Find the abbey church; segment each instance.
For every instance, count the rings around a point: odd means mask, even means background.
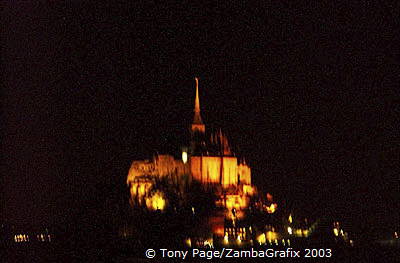
[[[197,181],[207,188],[211,187],[219,198],[217,205],[228,208],[246,208],[249,202],[249,197],[255,193],[256,189],[251,183],[251,169],[245,162],[243,158],[237,157],[230,147],[227,137],[223,133],[221,129],[216,132],[208,132],[201,116],[198,79],[196,77],[196,91],[194,107],[194,116],[193,121],[190,127],[190,144],[182,149],[182,158],[176,159],[171,155],[157,155],[151,160],[134,160],[129,170],[127,181],[130,191],[132,205],[141,205],[153,210],[158,209],[164,209],[168,204],[168,200],[164,200],[163,193],[155,193],[150,191],[156,179],[167,177],[178,182]]]

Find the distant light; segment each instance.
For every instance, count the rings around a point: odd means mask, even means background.
[[[268,207],[266,207],[267,212],[270,214],[274,213],[276,211],[277,205],[278,204],[274,203],[272,204]]]
[[[146,198],[146,205],[149,209],[154,210],[164,210],[166,206],[166,201],[163,196],[163,193],[159,191],[157,191],[153,196]]]
[[[185,238],[185,244],[189,247],[191,247],[191,238],[187,238],[186,240]]]
[[[289,235],[292,235],[293,233],[293,231],[291,227],[289,227],[287,228]]]
[[[296,229],[295,231],[295,235],[299,237],[302,237],[303,233],[302,229]]]
[[[208,246],[210,248],[214,248],[213,243],[213,239],[207,239],[209,240],[205,240],[203,244],[205,248],[206,247]]]
[[[183,151],[182,154],[182,160],[184,164],[186,164],[188,159],[188,155],[186,151]]]
[[[266,234],[266,238],[270,241],[277,238],[277,233],[272,231],[268,231]]]
[[[289,223],[292,223],[293,222],[292,215],[290,214],[288,219]]]
[[[266,237],[264,233],[262,234],[257,237],[257,241],[258,241],[260,245],[263,244],[267,243],[266,242]]]
[[[224,243],[227,244],[229,243],[228,239],[228,235],[226,234],[224,237]]]
[[[335,236],[338,236],[339,234],[339,232],[337,228],[334,228],[333,231]]]

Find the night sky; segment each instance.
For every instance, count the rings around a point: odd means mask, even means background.
[[[150,158],[155,152],[164,153],[178,151],[193,117],[195,75],[200,79],[200,99],[203,120],[208,128],[222,127],[236,150],[252,167],[253,180],[259,188],[272,193],[279,203],[311,217],[329,214],[348,222],[354,231],[371,230],[394,231],[399,219],[399,150],[398,118],[395,114],[399,72],[392,32],[397,8],[387,5],[359,4],[313,3],[297,6],[279,1],[264,1],[258,6],[205,4],[196,6],[178,5],[168,8],[151,3],[139,4],[109,1],[92,3],[80,1],[67,5],[55,0],[40,4],[25,2],[8,4],[3,11],[2,50],[2,151],[1,218],[15,224],[44,224],[67,221],[73,216],[89,210],[95,215],[108,197],[127,199],[126,177],[132,159]]]

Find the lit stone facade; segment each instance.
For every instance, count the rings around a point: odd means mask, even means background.
[[[192,156],[190,159],[191,169],[191,173],[194,179],[206,184],[221,184],[222,188],[227,188],[231,186],[236,186],[240,183],[248,182],[244,180],[239,180],[239,178],[248,178],[250,175],[250,169],[242,169],[243,164],[238,165],[238,161],[236,157],[226,156]]]
[[[249,196],[254,194],[255,189],[251,184],[251,169],[247,164],[236,157],[231,150],[227,138],[221,131],[212,133],[207,137],[205,126],[200,115],[200,105],[198,87],[198,80],[196,77],[196,93],[194,114],[194,118],[191,128],[191,145],[188,147],[187,160],[176,159],[172,156],[168,155],[159,155],[154,157],[153,160],[133,161],[127,179],[127,183],[130,189],[132,204],[146,205],[149,209],[160,209],[147,204],[151,204],[158,203],[154,200],[154,193],[150,193],[151,188],[155,180],[162,178],[166,176],[176,184],[180,184],[183,178],[190,178],[190,180],[196,180],[207,186],[215,186],[221,196],[219,204],[228,208],[242,208],[247,206],[248,202]]]
[[[145,205],[150,209],[161,209],[161,207],[153,204],[165,203],[167,201],[163,199],[162,193],[157,192],[152,194],[150,190],[156,181],[166,177],[174,183],[178,185],[182,182],[183,177],[190,174],[190,167],[188,164],[184,164],[182,160],[175,160],[173,156],[167,155],[157,155],[151,160],[137,161],[133,161],[128,173],[127,182],[130,189],[131,201],[132,205]],[[161,206],[164,207],[166,203]]]

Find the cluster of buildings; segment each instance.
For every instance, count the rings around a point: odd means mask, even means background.
[[[188,143],[181,148],[181,157],[177,158],[173,155],[156,155],[150,160],[133,160],[127,178],[127,183],[130,193],[130,201],[132,206],[161,211],[173,207],[163,188],[156,185],[161,181],[173,186],[175,190],[184,192],[187,186],[196,182],[204,189],[210,190],[216,197],[215,206],[220,207],[206,218],[197,228],[206,230],[204,235],[193,235],[185,241],[188,246],[210,246],[217,243],[225,246],[238,245],[271,245],[290,246],[293,239],[306,238],[315,231],[316,223],[312,224],[294,218],[292,214],[286,214],[275,215],[278,205],[274,201],[272,195],[268,193],[264,196],[252,185],[251,170],[245,159],[235,154],[226,136],[221,129],[214,131],[209,131],[206,127],[201,116],[198,79],[196,78],[196,90],[193,121],[189,127],[190,139]]]
[[[251,182],[251,169],[246,163],[244,159],[239,157],[233,152],[226,136],[221,130],[212,132],[208,131],[201,117],[198,80],[196,77],[196,91],[193,122],[190,127],[190,142],[184,147],[182,147],[182,154],[181,158],[177,159],[172,155],[156,155],[150,160],[137,160],[133,161],[128,174],[127,181],[130,190],[131,202],[132,205],[144,206],[151,210],[162,210],[168,206],[168,201],[162,191],[152,191],[153,186],[157,180],[168,178],[170,181],[179,185],[190,183],[195,180],[208,189],[212,188],[218,198],[217,205],[221,207],[243,209],[249,205],[249,197],[256,193],[256,189]]]

